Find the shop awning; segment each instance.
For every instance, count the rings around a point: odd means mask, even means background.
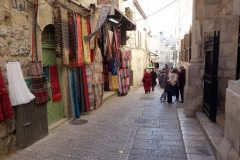
[[[136,29],[136,24],[132,21],[126,16],[117,8],[112,4],[104,4],[104,6],[108,6],[111,7],[108,17],[109,18],[113,18],[117,20],[121,25],[120,27],[121,29],[121,45],[126,45],[127,38],[126,33],[126,31],[135,31]],[[102,5],[98,5],[98,6],[100,9]]]

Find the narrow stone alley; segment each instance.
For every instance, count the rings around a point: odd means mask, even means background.
[[[186,154],[182,133],[178,116],[178,109],[182,107],[182,104],[177,102],[170,104],[164,101],[160,102],[159,97],[163,90],[157,86],[154,92],[147,94],[144,93],[143,88],[131,92],[127,95],[114,98],[108,101],[100,108],[88,114],[81,115],[81,118],[71,122],[67,121],[56,128],[50,131],[48,136],[25,149],[21,150],[9,155],[4,159],[9,160],[54,160],[70,160],[74,159],[85,160],[93,160],[97,159],[102,160],[161,160],[182,160],[191,159],[196,160],[200,159],[211,160],[215,159],[201,131],[201,130],[195,120],[191,126],[200,134],[195,134],[196,137],[201,137],[204,142],[202,147],[196,147],[196,143],[192,143],[189,139],[187,143],[191,149],[187,151],[201,155],[194,158],[192,158]],[[195,145],[195,149],[199,148],[198,153],[191,145]],[[78,125],[83,122],[88,122],[81,125]],[[184,116],[179,119],[185,120]],[[208,155],[204,155],[204,151]],[[190,135],[192,139],[194,136]]]

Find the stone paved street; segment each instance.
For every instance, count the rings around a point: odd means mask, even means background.
[[[165,102],[160,102],[159,97],[163,90],[157,86],[155,91],[149,94],[145,94],[142,88],[132,92],[125,96],[114,98],[107,102],[100,108],[90,113],[91,114],[82,115],[80,119],[87,120],[88,123],[81,125],[73,125],[68,121],[62,124],[50,132],[48,136],[27,148],[23,150],[20,150],[13,154],[8,156],[5,160],[55,160],[73,160],[71,159],[88,160],[120,160],[118,159],[129,160],[186,160],[187,158],[183,141],[181,129],[178,117],[177,109],[182,107],[182,104],[175,102],[172,105]]]

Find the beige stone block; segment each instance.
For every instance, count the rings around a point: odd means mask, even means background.
[[[213,32],[214,30],[214,19],[206,19],[208,20],[204,20],[204,32]]]
[[[226,62],[226,69],[234,69],[235,71],[237,64],[236,60],[237,61],[238,60],[234,59],[227,59]]]
[[[233,0],[233,15],[240,15],[240,8],[239,10],[240,6],[240,0]]]
[[[232,39],[231,35],[231,31],[224,30],[220,32],[220,43],[232,42],[231,41],[231,37]]]
[[[223,73],[223,70],[218,70],[218,77],[222,77]]]
[[[204,10],[205,8],[204,15],[204,19],[214,19],[216,15],[216,9],[217,11],[216,5],[209,5],[205,6]]]
[[[221,29],[221,18],[215,18],[214,21],[214,30],[216,31],[220,31]]]
[[[228,27],[229,30],[238,30],[239,26],[239,16],[229,16],[229,20]]]
[[[226,59],[225,61],[226,57],[219,57],[218,60],[218,68],[221,69],[225,69],[226,67]]]
[[[227,77],[231,79],[234,79],[236,75],[236,70],[224,70],[223,73],[223,77]]]
[[[223,18],[221,18],[221,31],[226,30],[228,30],[228,27],[229,19],[225,17]]]
[[[234,149],[233,147],[230,151],[227,159],[230,160],[237,160],[238,158],[238,154]]]
[[[233,52],[233,44],[231,43],[220,43],[219,50],[219,56],[230,56]]]
[[[238,30],[231,30],[231,39],[232,41],[236,41],[237,43],[238,39]]]
[[[218,152],[219,152],[223,160],[227,160],[227,158],[231,148],[231,144],[229,142],[226,137],[224,137],[218,148]]]
[[[234,80],[230,80],[228,83],[228,88],[237,94],[240,94],[240,83],[238,81]]]

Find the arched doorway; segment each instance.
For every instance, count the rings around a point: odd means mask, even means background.
[[[49,66],[53,66],[56,65],[56,56],[55,45],[54,38],[55,40],[54,30],[54,26],[52,25],[47,25],[44,29],[42,33],[42,40],[41,38],[42,44],[42,61],[44,69],[45,70],[50,74],[49,70]],[[53,102],[52,99],[51,83],[50,75],[46,78],[45,79],[48,90],[50,99],[47,104],[48,121],[48,125],[49,125],[63,118],[63,104],[62,99],[56,102]],[[62,78],[61,66],[58,66],[58,79],[60,84],[61,92],[62,93]]]

